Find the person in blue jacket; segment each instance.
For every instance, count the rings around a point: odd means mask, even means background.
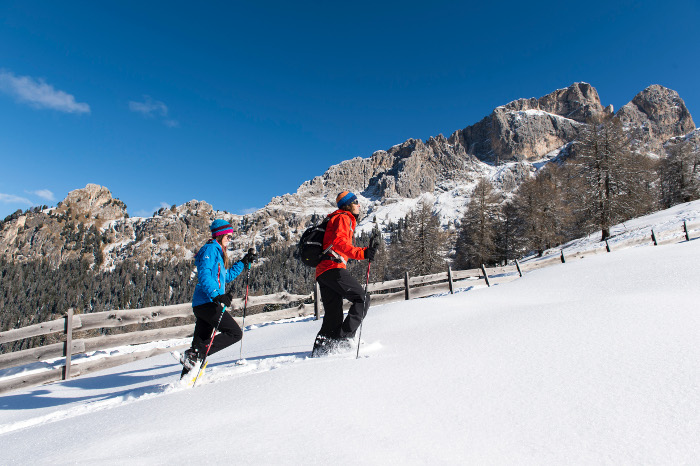
[[[192,300],[193,312],[196,318],[194,333],[191,348],[185,351],[180,360],[183,366],[183,375],[191,370],[204,357],[214,329],[220,316],[219,332],[214,339],[208,354],[213,354],[241,340],[243,331],[229,313],[225,312],[221,315],[223,306],[230,307],[233,298],[232,293],[225,293],[225,285],[232,281],[257,258],[251,249],[240,261],[232,264],[227,252],[227,246],[233,236],[233,226],[226,221],[217,218],[210,226],[212,238],[204,244],[195,257],[198,279]]]

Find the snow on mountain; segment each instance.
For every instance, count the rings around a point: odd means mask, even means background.
[[[196,462],[262,464],[695,464],[700,446],[700,353],[697,349],[700,315],[697,311],[700,277],[700,239],[661,247],[634,247],[529,272],[519,280],[489,288],[472,286],[467,281],[456,294],[372,307],[364,324],[360,360],[349,354],[311,360],[306,357],[321,322],[301,318],[245,329],[245,365],[238,366],[239,345],[211,357],[208,377],[194,389],[183,389],[176,382],[180,365],[167,354],[69,381],[9,393],[0,398],[0,432],[4,464],[182,464]],[[627,231],[641,234],[649,223],[664,224],[698,212],[698,204],[626,223]]]

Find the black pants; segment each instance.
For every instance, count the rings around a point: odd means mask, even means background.
[[[325,313],[319,335],[334,338],[353,338],[366,314],[370,304],[370,296],[364,292],[363,288],[353,276],[345,269],[338,268],[326,271],[317,278]],[[347,317],[343,321],[343,299],[349,300],[352,304]]]
[[[242,339],[242,332],[240,327],[229,313],[225,312],[221,315],[221,309],[219,305],[214,303],[208,303],[193,307],[193,311],[196,318],[192,347],[198,350],[202,355],[206,352],[206,348],[211,339],[212,332],[216,325],[220,315],[221,319],[218,329],[220,333],[215,337],[211,348],[208,355],[213,354],[229,346],[234,344]]]

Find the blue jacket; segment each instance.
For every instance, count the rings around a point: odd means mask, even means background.
[[[212,298],[225,293],[225,285],[235,279],[241,272],[244,268],[243,262],[239,261],[233,264],[230,269],[225,269],[222,249],[218,242],[210,240],[199,250],[195,258],[195,263],[197,270],[198,278],[198,282],[195,289],[192,301],[192,307],[207,303],[212,302]]]

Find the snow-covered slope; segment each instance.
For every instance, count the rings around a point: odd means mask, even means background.
[[[237,366],[238,345],[211,357],[209,377],[196,389],[183,389],[174,383],[180,367],[168,354],[66,382],[14,392],[0,398],[0,433],[4,464],[182,464],[198,462],[232,464],[695,464],[700,446],[700,354],[698,350],[700,281],[700,240],[660,247],[636,247],[534,271],[513,282],[490,288],[465,288],[460,293],[371,308],[362,332],[366,344],[358,361],[353,355],[314,359],[305,358],[321,322],[304,319],[250,328],[245,335],[246,366]]]
[[[625,246],[625,242],[643,239],[651,240],[651,230],[653,229],[659,240],[665,239],[676,238],[680,241],[684,237],[683,228],[684,221],[688,223],[691,227],[700,221],[700,200],[681,204],[615,225],[610,230],[611,236],[608,241],[612,249]],[[545,252],[545,254],[556,254],[559,250],[563,250],[568,254],[600,248],[605,245],[600,241],[601,232],[597,231],[584,237],[576,239]]]

